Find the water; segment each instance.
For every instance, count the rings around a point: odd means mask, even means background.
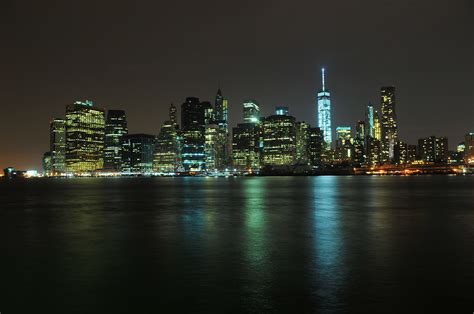
[[[198,313],[287,312],[291,313],[332,312],[368,313],[373,312],[432,312],[436,310],[471,313],[474,309],[474,177],[434,176],[399,177],[324,177],[188,178],[155,178],[3,180],[0,184],[0,313]]]

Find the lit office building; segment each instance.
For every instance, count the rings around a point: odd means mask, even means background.
[[[122,137],[128,133],[126,117],[124,110],[108,110],[105,131],[104,163],[104,169],[112,171],[120,171],[121,167],[122,149]]]
[[[340,161],[350,161],[353,159],[354,153],[353,140],[351,134],[351,127],[336,127],[336,135],[337,139],[335,153],[335,160]]]
[[[380,140],[377,139],[372,137],[367,137],[366,146],[366,157],[365,162],[370,165],[374,166],[379,164],[381,159],[381,145]]]
[[[299,164],[308,164],[309,161],[308,152],[309,130],[310,126],[307,122],[296,122],[295,126],[295,130],[296,148],[296,162]]]
[[[382,128],[379,114],[377,110],[375,110],[374,115],[374,138],[380,141],[382,140]]]
[[[156,139],[155,151],[154,153],[153,170],[156,172],[174,172],[178,170],[179,164],[178,126],[176,116],[176,108],[172,103],[169,110],[169,120],[164,122]]]
[[[331,105],[330,94],[325,85],[325,70],[326,69],[322,68],[322,89],[317,94],[317,105],[318,119],[317,117],[318,126],[322,131],[324,136],[324,140],[326,144],[326,149],[331,149],[332,141],[331,111]]]
[[[259,144],[260,142],[260,125],[253,123],[242,123],[233,128],[232,137],[232,155],[233,167],[240,170],[250,170],[254,171],[260,169],[260,158],[261,148]]]
[[[217,124],[207,124],[205,127],[205,142],[204,146],[206,169],[211,170],[221,170],[225,168],[227,164],[227,158],[226,147],[227,135],[223,128]]]
[[[322,154],[324,150],[324,144],[323,132],[317,127],[313,128],[309,128],[308,131],[308,147],[307,145],[308,152],[309,164],[314,167],[320,166],[322,163]]]
[[[419,156],[424,162],[428,162],[443,163],[447,162],[448,156],[448,141],[446,137],[442,137],[438,138],[434,136],[430,136],[430,137],[419,139],[418,144],[419,152]]]
[[[393,162],[396,164],[401,165],[406,164],[409,162],[408,149],[408,144],[404,142],[400,141],[397,141],[394,146],[394,155]]]
[[[243,111],[244,123],[259,123],[260,119],[260,110],[259,106],[257,102],[253,100],[245,100],[243,103]]]
[[[181,161],[185,171],[198,172],[205,170],[205,164],[206,158],[204,149],[205,145],[204,130],[205,130],[203,126],[195,125],[197,126],[190,126],[186,128],[181,130],[181,139],[180,143],[181,153]]]
[[[215,119],[215,113],[216,113],[213,106],[212,106],[210,102],[206,101],[202,101],[200,105],[201,106],[204,113],[204,125],[214,123]]]
[[[129,134],[122,137],[122,163],[121,170],[123,173],[136,174],[153,173],[153,164],[155,145],[155,136],[146,134]]]
[[[382,134],[382,162],[392,162],[394,155],[394,146],[398,139],[398,135],[397,120],[395,106],[396,102],[395,97],[395,87],[391,86],[387,87],[381,87],[381,94]]]
[[[337,145],[341,146],[342,145],[347,141],[348,141],[352,142],[351,127],[345,127],[341,126],[336,128],[337,144]]]
[[[66,172],[75,173],[91,172],[97,170],[102,169],[103,165],[104,144],[105,124],[105,114],[104,110],[95,107],[91,101],[77,102],[67,106],[66,111]]]
[[[50,126],[50,159],[51,165],[50,174],[58,174],[66,172],[66,161],[65,163],[66,155],[66,121],[60,118],[56,118],[51,121]]]
[[[276,166],[284,166],[293,165],[296,160],[296,131],[295,126],[296,122],[294,117],[286,115],[273,115],[264,119],[262,123],[263,145],[263,165]]]

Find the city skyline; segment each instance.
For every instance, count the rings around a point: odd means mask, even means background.
[[[7,34],[6,39],[9,48],[2,50],[3,114],[0,137],[7,145],[0,149],[0,165],[41,169],[41,156],[49,146],[46,126],[54,117],[63,117],[65,105],[81,99],[92,99],[100,108],[126,110],[131,133],[144,133],[157,135],[171,103],[180,104],[188,95],[213,102],[216,88],[220,85],[229,101],[229,127],[242,121],[241,105],[243,100],[251,98],[257,101],[264,116],[269,115],[275,106],[289,106],[291,115],[314,126],[316,122],[305,117],[316,117],[315,94],[320,88],[320,69],[323,65],[330,73],[333,130],[338,126],[351,126],[354,130],[357,120],[363,120],[368,101],[379,109],[379,87],[392,85],[397,87],[397,109],[399,138],[415,145],[419,138],[433,135],[449,137],[450,150],[463,140],[462,135],[472,131],[473,96],[470,77],[472,73],[472,48],[469,42],[472,26],[472,5],[465,1],[456,1],[448,6],[435,2],[399,3],[395,5],[368,1],[347,6],[320,2],[301,4],[298,10],[299,19],[288,17],[287,23],[278,24],[285,9],[284,3],[276,2],[262,17],[265,7],[259,4],[242,3],[223,14],[219,6],[213,8],[212,3],[192,4],[183,9],[170,5],[159,10],[160,20],[149,12],[156,12],[154,3],[133,7],[118,4],[112,11],[106,3],[98,4],[91,9],[86,2],[71,11],[63,3],[51,8],[28,2],[7,6],[7,22],[17,30]],[[110,23],[130,9],[137,12],[127,24]],[[195,21],[201,21],[207,36],[189,30]],[[310,19],[315,11],[329,12],[315,20]],[[180,26],[170,18],[177,15],[184,17]],[[38,19],[48,9],[48,23]],[[84,16],[90,17],[87,26],[80,22]],[[197,47],[190,52],[182,48],[190,45]],[[24,121],[24,128],[17,128],[18,121]],[[149,40],[150,32],[160,41]],[[215,38],[223,49],[215,49]],[[325,38],[324,44],[319,41],[310,39]],[[162,27],[168,23],[173,29]],[[108,24],[117,26],[112,30]],[[402,11],[404,18],[398,19]]]

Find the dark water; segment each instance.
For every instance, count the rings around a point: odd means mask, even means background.
[[[474,306],[474,177],[432,176],[406,177],[329,177],[191,178],[50,179],[0,182],[0,310],[1,314],[20,313],[195,313],[286,312],[295,313],[318,312],[418,312],[472,313]]]

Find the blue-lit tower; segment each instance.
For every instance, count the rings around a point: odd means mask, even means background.
[[[332,144],[332,138],[331,115],[331,107],[330,94],[328,90],[326,90],[325,83],[325,70],[323,67],[321,71],[322,75],[322,89],[317,95],[318,120],[318,125],[323,134],[323,138],[326,145],[326,149],[330,149]]]

